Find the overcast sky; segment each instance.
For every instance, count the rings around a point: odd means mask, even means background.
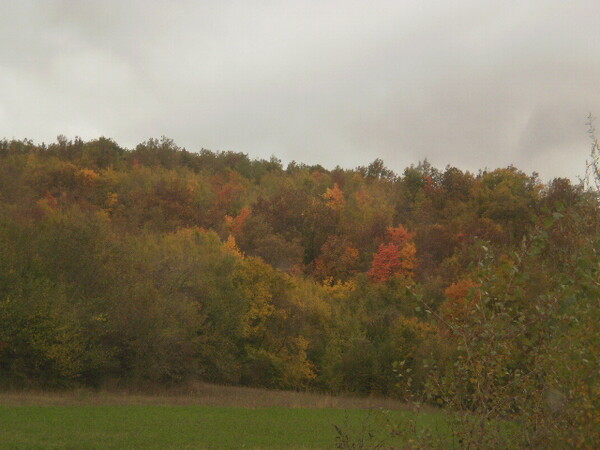
[[[0,0],[0,138],[30,138],[37,142],[53,142],[59,134],[87,139],[106,136],[129,148],[149,138],[164,135],[190,150],[234,150],[264,159],[274,155],[283,160],[352,168],[382,158],[395,172],[426,158],[439,168],[451,165],[470,171],[515,165],[528,173],[538,171],[544,181],[556,176],[576,177],[581,174],[591,145],[585,126],[588,112],[600,116],[600,0],[465,0],[431,1],[419,0],[173,1],[54,1]]]

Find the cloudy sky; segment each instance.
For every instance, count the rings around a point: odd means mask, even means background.
[[[545,181],[554,176],[574,177],[582,173],[591,144],[585,128],[588,112],[600,116],[600,0],[453,0],[439,1],[319,0],[102,1],[0,0],[0,138],[30,138],[37,142],[53,142],[58,134],[89,139],[106,135],[129,149],[147,138],[165,135],[192,152],[203,148],[240,151],[253,157],[268,158],[273,154],[283,160],[352,168],[380,158],[396,171],[425,158],[441,169],[449,164],[469,171],[515,165],[528,173],[536,170]]]

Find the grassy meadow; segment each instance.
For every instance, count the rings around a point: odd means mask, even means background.
[[[436,412],[421,412],[409,411],[400,403],[388,399],[341,397],[291,392],[204,385],[190,392],[158,392],[153,395],[121,392],[76,391],[64,393],[0,393],[0,448],[333,448],[336,444],[336,425],[349,434],[349,439],[356,441],[366,436],[371,446],[384,441],[386,445],[402,445],[401,437],[394,440],[386,434],[385,421],[396,423],[415,421],[416,426],[443,429],[443,415]]]

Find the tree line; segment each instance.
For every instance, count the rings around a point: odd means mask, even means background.
[[[26,140],[0,140],[0,383],[5,387],[101,386],[108,381],[176,384],[192,379],[231,384],[387,395],[501,417],[526,417],[542,431],[585,442],[586,432],[574,437],[564,429],[590,430],[597,413],[598,324],[600,225],[597,192],[560,177],[546,183],[513,167],[470,173],[450,166],[440,171],[425,161],[394,174],[380,159],[365,167],[328,169],[293,162],[284,167],[278,159],[254,160],[238,152],[188,152],[166,138],[147,140],[129,151],[110,139],[69,140],[61,136],[49,146]],[[568,427],[555,426],[557,413]]]

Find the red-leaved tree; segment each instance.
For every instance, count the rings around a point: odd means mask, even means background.
[[[413,271],[416,265],[416,247],[412,241],[414,234],[409,232],[404,226],[400,225],[396,228],[390,227],[387,231],[387,242],[381,244],[373,259],[372,266],[368,274],[374,282],[386,282],[391,276],[400,275],[411,277],[415,276]]]

